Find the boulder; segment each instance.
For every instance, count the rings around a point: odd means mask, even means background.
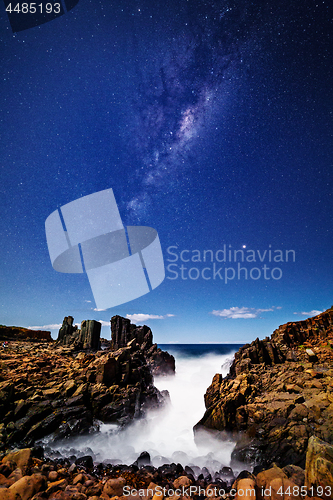
[[[309,440],[306,458],[306,466],[305,485],[308,492],[312,487],[316,493],[318,486],[329,489],[333,494],[333,446],[321,440],[314,436],[312,436]],[[322,498],[332,498],[328,496]]]
[[[122,477],[119,477],[115,479],[109,479],[105,484],[103,489],[103,493],[109,496],[110,498],[116,496],[122,496],[123,494],[123,488],[126,484],[126,480]]]
[[[32,452],[31,448],[26,448],[11,452],[5,456],[2,460],[2,464],[14,463],[17,467],[23,470],[24,470],[29,466],[31,465],[32,459]]]
[[[10,492],[14,493],[15,497],[18,496],[22,500],[27,500],[31,499],[34,495],[40,491],[45,489],[46,481],[45,477],[40,474],[33,474],[30,476],[24,476],[9,487]]]

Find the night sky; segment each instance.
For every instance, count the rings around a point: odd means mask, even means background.
[[[333,306],[332,282],[333,40],[333,6],[329,0],[263,1],[217,1],[80,0],[76,7],[56,20],[13,34],[4,6],[0,7],[1,79],[0,110],[1,205],[0,246],[1,309],[0,324],[57,330],[64,316],[73,315],[76,322],[94,318],[107,325],[114,314],[130,317],[136,324],[149,324],[158,343],[244,342],[267,336],[282,323],[303,319]],[[152,226],[159,234],[165,260],[166,278],[159,287],[138,299],[104,311],[97,311],[86,274],[61,274],[52,269],[45,237],[45,219],[55,210],[76,199],[112,187],[124,225]],[[110,339],[110,328],[104,327],[103,335]]]

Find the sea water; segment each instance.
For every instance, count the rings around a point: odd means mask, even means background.
[[[155,377],[154,384],[161,391],[168,390],[170,397],[169,402],[161,409],[149,410],[145,417],[124,428],[120,428],[113,424],[101,424],[99,433],[87,436],[80,436],[76,438],[52,444],[52,450],[58,449],[63,456],[91,454],[95,461],[116,464],[132,464],[144,450],[150,454],[152,465],[157,467],[163,464],[173,462],[191,466],[206,467],[213,473],[223,466],[229,466],[234,443],[226,434],[208,432],[199,440],[194,438],[193,426],[203,417],[205,410],[204,395],[216,373],[220,373],[224,376],[228,373],[234,354],[240,346],[232,344],[164,344],[159,346],[162,350],[166,350],[176,358],[176,375]]]

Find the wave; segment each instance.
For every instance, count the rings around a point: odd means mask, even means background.
[[[175,351],[176,363],[176,375],[166,377],[156,377],[154,382],[159,391],[168,390],[171,400],[162,409],[148,410],[145,417],[124,428],[119,427],[113,424],[101,424],[99,433],[86,436],[81,436],[68,440],[55,443],[48,443],[52,450],[60,452],[62,456],[91,454],[95,461],[129,465],[135,462],[139,455],[145,451],[149,453],[151,458],[151,464],[157,467],[169,463],[179,463],[183,466],[206,467],[212,473],[219,470],[224,466],[229,466],[232,453],[235,443],[223,433],[223,441],[220,433],[207,432],[198,440],[194,440],[193,426],[201,419],[205,411],[204,400],[204,393],[210,384],[215,373],[227,374],[235,351],[224,354],[209,353],[199,356],[188,356],[188,353]]]

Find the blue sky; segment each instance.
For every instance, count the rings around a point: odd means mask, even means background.
[[[289,2],[227,2],[169,2],[162,6],[150,1],[110,2],[81,0],[73,10],[58,19],[20,33],[12,33],[4,8],[0,11],[1,77],[0,114],[1,152],[1,289],[1,324],[47,328],[61,323],[64,316],[72,315],[79,324],[84,318],[103,321],[103,335],[110,339],[109,320],[115,314],[131,317],[134,322],[149,324],[158,343],[245,342],[271,334],[280,324],[308,317],[332,306],[332,114],[332,8],[329,3],[308,1],[289,6]],[[104,311],[97,311],[86,275],[57,273],[52,267],[45,238],[44,220],[55,210],[76,199],[112,187],[124,225],[146,225],[158,230],[167,274],[161,286],[138,299]],[[228,250],[253,250],[258,260],[239,263],[247,269],[237,277],[238,262],[219,262],[225,245]],[[293,250],[295,259],[283,262],[277,251]],[[206,249],[213,251],[213,262],[197,261]],[[278,258],[269,263],[269,249]]]

